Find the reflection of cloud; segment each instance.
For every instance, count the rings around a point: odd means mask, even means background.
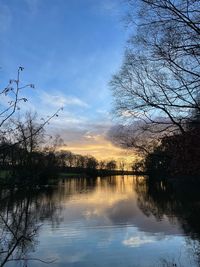
[[[140,209],[138,208],[136,200],[130,195],[127,199],[121,200],[113,204],[113,206],[109,208],[109,207],[105,210],[107,217],[111,220],[113,224],[133,224],[140,228],[140,230],[145,232],[152,233],[168,233],[168,235],[171,235],[179,233],[180,231],[176,226],[176,221],[173,226],[167,217],[164,216],[161,221],[156,220],[154,216],[148,216],[150,217],[144,216],[144,215]]]
[[[44,252],[43,250],[43,255],[41,255],[49,260],[53,259],[52,260],[54,261],[55,259],[55,263],[76,263],[82,261],[86,257],[88,253],[83,251],[82,252],[72,253],[74,254],[69,254],[65,252],[66,253],[60,253],[60,251],[56,253],[56,251],[50,252],[52,253],[46,253],[44,256]]]
[[[87,229],[96,227],[97,226],[102,228],[115,227],[123,227],[130,226],[131,232],[127,232],[128,236],[123,236],[122,242],[126,240],[124,245],[135,246],[140,243],[140,245],[151,242],[151,240],[155,241],[166,239],[166,236],[177,235],[181,233],[181,231],[177,225],[177,223],[172,224],[168,218],[164,217],[159,222],[154,216],[146,217],[137,205],[137,195],[134,189],[135,186],[134,177],[119,177],[115,177],[103,179],[98,178],[93,189],[88,191],[84,192],[77,186],[80,185],[76,179],[68,181],[65,184],[66,191],[64,190],[63,194],[59,194],[59,198],[63,196],[63,200],[66,211],[64,217],[66,221],[71,223],[72,228],[75,227],[73,222],[81,220],[85,224]],[[74,234],[73,229],[68,232],[69,235]],[[74,231],[79,234],[79,235],[85,231]],[[70,192],[70,196],[68,193],[66,200],[66,192]],[[139,240],[134,238],[139,235]]]
[[[67,255],[63,257],[63,253],[62,255],[61,262],[70,263],[76,263],[82,261],[87,255],[87,253],[85,252],[80,252],[76,253],[72,255]]]
[[[125,240],[121,243],[123,243],[123,245],[130,247],[139,247],[145,244],[153,243],[157,241],[151,237],[146,237],[148,236],[144,237],[137,236],[135,237],[130,237],[130,238]]]
[[[87,210],[84,212],[84,216],[88,219],[93,218],[97,216],[100,216],[102,212],[101,211],[100,209],[96,208],[92,209],[94,210],[90,209],[92,210]]]

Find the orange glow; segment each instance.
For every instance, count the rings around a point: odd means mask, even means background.
[[[112,143],[104,138],[104,136],[99,135],[97,136],[87,136],[85,142],[76,143],[74,142],[69,143],[65,146],[60,147],[61,150],[67,150],[72,152],[76,154],[87,155],[91,155],[98,159],[99,160],[108,160],[113,159],[119,162],[120,160],[124,160],[128,165],[137,159],[137,155],[135,155],[133,151],[128,151],[126,150],[113,145]]]

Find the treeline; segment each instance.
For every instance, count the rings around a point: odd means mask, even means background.
[[[85,156],[83,155],[75,154],[69,151],[59,151],[61,152],[56,152],[55,155],[57,158],[58,162],[58,166],[64,169],[66,168],[69,169],[73,169],[85,170],[83,169],[92,170],[104,170],[113,171],[117,169],[117,163],[115,160],[105,161],[103,160],[99,161],[94,157],[89,155]]]
[[[0,162],[1,174],[3,173],[7,181],[14,183],[19,182],[27,182],[29,181],[37,183],[44,183],[48,180],[53,177],[55,178],[59,172],[70,173],[78,173],[92,175],[102,175],[125,172],[125,163],[121,160],[119,163],[119,167],[115,160],[103,161],[104,160],[98,161],[95,157],[87,155],[88,156],[78,155],[68,151],[59,151],[59,146],[63,143],[62,139],[58,136],[54,138],[46,136],[44,128],[38,122],[36,114],[28,112],[23,119],[12,120],[11,130],[15,124],[15,130],[10,132],[7,127],[6,135],[1,133],[0,138]]]
[[[94,157],[89,155],[85,156],[73,153],[69,151],[56,151],[56,146],[50,147],[37,147],[37,150],[30,150],[25,147],[23,142],[19,142],[21,144],[13,145],[9,143],[2,142],[0,145],[0,164],[1,170],[8,171],[10,178],[11,179],[15,178],[14,182],[16,182],[17,176],[20,181],[24,181],[24,179],[41,183],[46,182],[49,178],[56,177],[61,171],[65,174],[77,174],[100,175],[126,173],[123,165],[120,170],[115,160],[104,161],[104,160],[99,161]]]
[[[56,151],[55,147],[46,147],[31,151],[24,148],[22,142],[17,145],[13,145],[9,143],[0,143],[0,166],[2,170],[12,170],[14,174],[18,173],[21,169],[24,173],[25,170],[36,174],[40,173],[43,175],[45,173],[49,175],[55,174],[55,171],[73,171],[77,173],[83,172],[88,173],[96,173],[96,171],[104,173],[105,172],[113,172],[111,171],[125,172],[125,163],[123,166],[121,161],[118,166],[116,160],[102,160],[98,161],[94,156],[88,155],[84,156],[84,155],[75,154],[69,151]]]

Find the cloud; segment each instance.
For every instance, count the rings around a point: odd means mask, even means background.
[[[1,94],[0,101],[0,109],[5,108],[7,108],[9,106],[9,102],[13,101],[13,100],[10,96],[3,94]],[[1,111],[2,113],[2,110]]]
[[[69,150],[73,152],[73,153],[85,155],[91,155],[95,157],[99,160],[107,160],[114,159],[118,161],[123,159],[126,160],[127,164],[130,164],[135,159],[135,155],[129,153],[125,150],[119,148],[111,144],[111,142],[107,141],[104,137],[104,136],[100,134],[96,136],[92,136],[91,138],[88,138],[87,132],[84,136],[84,134],[75,133],[72,138],[74,139],[76,135],[77,139],[77,140],[70,141],[68,138],[67,145],[60,148],[62,150]],[[68,136],[69,134],[69,130],[68,132]]]
[[[84,138],[95,141],[97,141],[101,140],[101,136],[102,138],[101,134],[95,134],[88,132],[84,135]]]
[[[38,8],[39,0],[25,0],[25,2],[27,5],[31,13],[34,14],[38,11]]]
[[[50,94],[46,92],[42,92],[40,96],[41,99],[43,103],[44,103],[51,106],[52,107],[56,107],[73,106],[78,106],[84,108],[90,107],[89,106],[89,105],[80,99],[74,96],[65,96],[60,93],[52,94]]]
[[[12,20],[12,15],[10,9],[5,5],[0,3],[0,32],[4,32],[8,30],[11,24]]]
[[[116,0],[115,1],[111,0],[105,0],[107,1],[103,1],[101,5],[102,5],[102,9],[107,11],[111,11],[116,10],[119,6],[119,2],[118,4]]]
[[[106,0],[102,1],[96,2],[94,7],[97,12],[98,9],[98,13],[103,14],[114,16],[119,16],[121,8],[121,4],[122,5],[120,1],[116,0]]]
[[[96,121],[92,121],[86,117],[82,117],[79,115],[73,114],[67,111],[59,113],[59,117],[54,118],[51,122],[49,127],[50,127],[49,131],[53,134],[59,134],[62,138],[64,140],[65,146],[60,147],[60,150],[69,150],[77,154],[87,155],[91,155],[95,157],[99,160],[107,160],[114,159],[118,161],[124,159],[128,164],[132,163],[135,159],[135,155],[129,151],[123,149],[112,144],[107,138],[107,133],[110,128],[112,124],[109,120],[107,121],[104,119],[99,119]]]

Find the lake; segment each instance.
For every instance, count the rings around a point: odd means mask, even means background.
[[[82,267],[101,266],[105,267],[112,266],[148,267],[159,266],[200,266],[200,200],[199,187],[188,188],[188,186],[172,185],[161,181],[150,182],[145,177],[127,176],[117,176],[101,178],[68,178],[59,180],[57,184],[40,188],[23,190],[0,190],[0,235],[1,239],[0,252],[1,266],[47,266],[58,267],[71,266]]]

